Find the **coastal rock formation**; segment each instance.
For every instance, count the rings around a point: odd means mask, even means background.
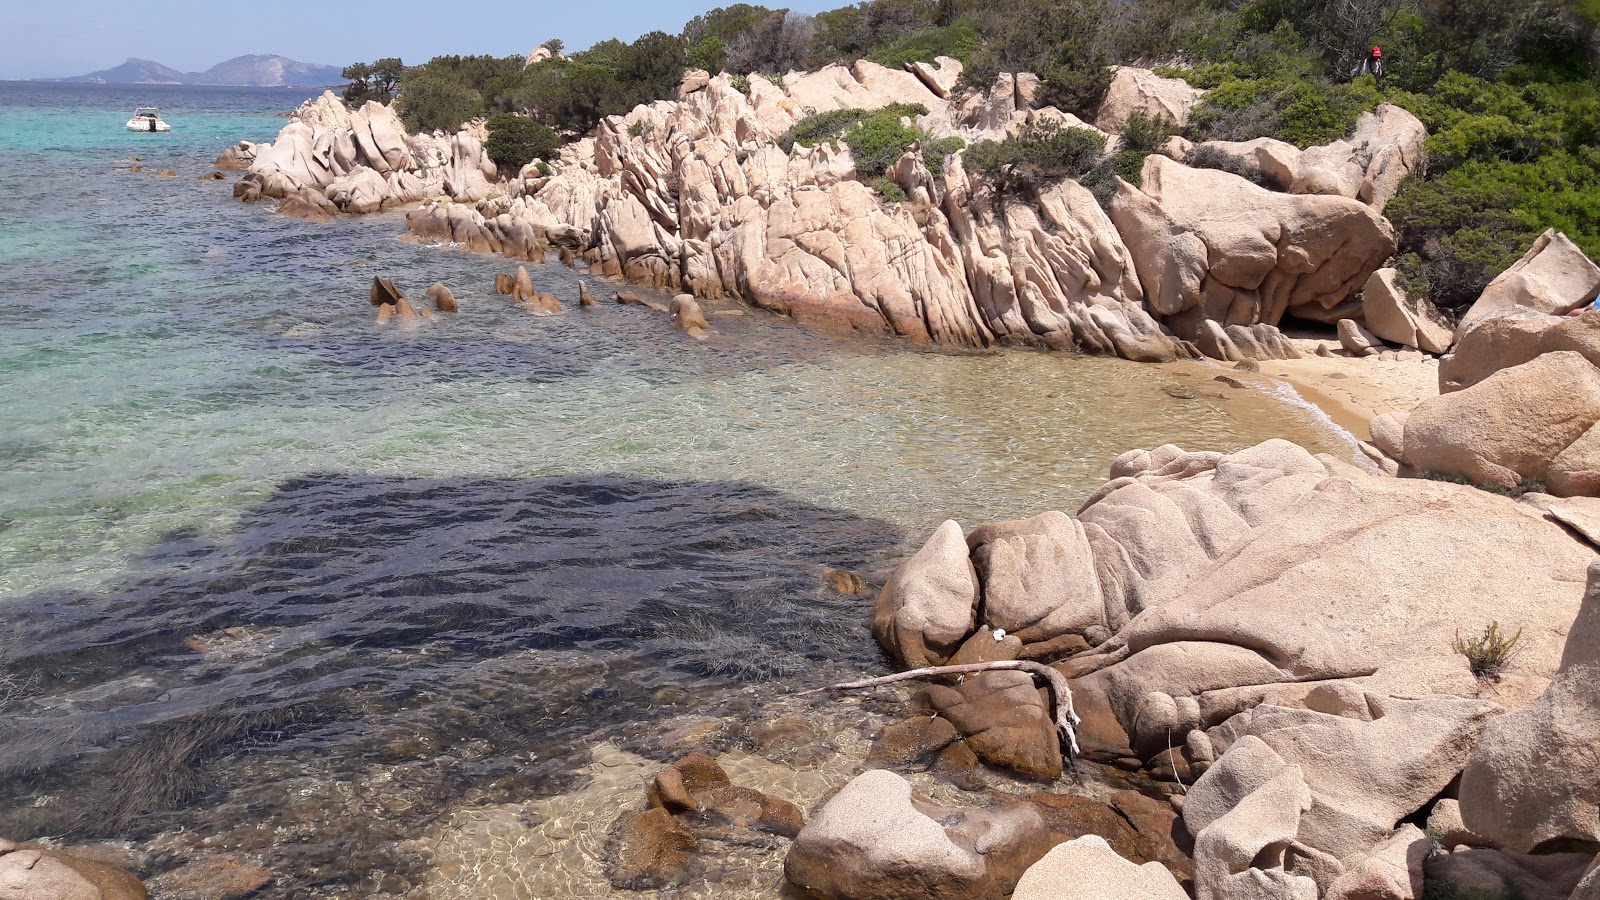
[[[1276,325],[1286,313],[1313,319],[1349,299],[1396,248],[1391,224],[1359,201],[1334,196],[1288,195],[1265,190],[1240,177],[1220,170],[1192,169],[1158,154],[1146,157],[1140,189],[1121,182],[1111,206],[1111,219],[1129,248],[1149,309],[1180,336],[1195,340],[1207,319],[1225,325]]]
[[[1499,371],[1469,388],[1429,399],[1411,412],[1405,422],[1403,442],[1404,462],[1419,471],[1459,475],[1477,484],[1513,489],[1522,481],[1549,482],[1553,464],[1572,447],[1574,458],[1557,470],[1565,477],[1577,476],[1575,462],[1588,459],[1588,444],[1579,441],[1600,419],[1600,368],[1574,350],[1544,353],[1529,362]],[[1550,489],[1563,496],[1571,492],[1571,483],[1558,480]]]
[[[936,659],[972,636],[1004,626],[1018,656],[1050,662],[1071,679],[1085,752],[1111,758],[1137,757],[1200,774],[1181,806],[1185,829],[1193,836],[1196,897],[1285,896],[1326,897],[1409,896],[1419,872],[1417,834],[1401,821],[1422,813],[1466,767],[1480,738],[1500,714],[1454,647],[1457,634],[1493,623],[1521,637],[1510,677],[1531,683],[1557,676],[1547,696],[1528,709],[1527,737],[1502,743],[1508,792],[1530,777],[1558,786],[1593,768],[1592,699],[1574,686],[1594,674],[1559,680],[1591,629],[1573,625],[1592,548],[1536,507],[1461,485],[1374,476],[1280,440],[1230,454],[1187,452],[1171,446],[1125,454],[1112,465],[1111,478],[1072,518],[1059,512],[976,528],[963,546],[953,522],[889,580],[877,609],[905,626],[877,631],[892,656]],[[1571,806],[1535,803],[1494,813],[1523,824],[1540,815],[1567,822],[1565,809],[1593,811],[1593,798],[1572,790]],[[1574,757],[1519,763],[1518,747],[1559,730],[1563,736],[1540,741]],[[1481,754],[1497,752],[1485,736]]]
[[[1056,846],[1040,860],[1029,867],[1017,884],[1011,900],[1125,900],[1136,897],[1146,900],[1187,900],[1188,896],[1170,872],[1160,864],[1153,862],[1137,865],[1119,856],[1103,838],[1096,835],[1086,835]]]
[[[442,312],[458,312],[458,304],[453,294],[447,286],[440,282],[436,282],[426,290],[426,295],[434,304],[436,309]]]
[[[1383,268],[1374,272],[1366,283],[1362,293],[1362,311],[1365,328],[1382,340],[1432,353],[1446,353],[1454,341],[1454,330],[1444,323],[1444,319],[1426,298],[1411,298],[1397,282],[1398,270],[1391,268]]]
[[[1362,114],[1350,135],[1329,144],[1302,149],[1283,141],[1263,137],[1245,142],[1208,141],[1196,146],[1231,156],[1260,172],[1265,180],[1278,189],[1297,194],[1322,194],[1359,200],[1381,213],[1404,179],[1420,164],[1427,127],[1410,112],[1392,104],[1381,104],[1376,110]]]
[[[1461,778],[1460,814],[1465,827],[1504,848],[1527,853],[1545,841],[1562,839],[1600,845],[1600,784],[1593,775],[1600,771],[1600,560],[1589,566],[1587,590],[1579,613],[1570,630],[1557,674],[1547,689],[1531,705],[1493,721],[1484,732]]]
[[[928,341],[976,345],[1029,344],[1164,361],[1196,352],[1171,336],[1141,308],[1142,291],[1121,238],[1088,191],[1071,180],[1042,190],[1028,202],[1006,201],[966,174],[956,153],[939,173],[930,172],[914,150],[889,172],[907,193],[910,202],[886,206],[855,174],[848,147],[798,147],[788,155],[770,143],[811,109],[876,108],[897,102],[919,102],[931,110],[917,122],[929,132],[979,136],[983,127],[1014,128],[1043,111],[1027,109],[1030,93],[1015,77],[996,87],[970,125],[960,124],[968,109],[944,100],[918,75],[861,62],[787,77],[781,89],[762,79],[752,79],[748,97],[721,74],[680,101],[660,101],[603,122],[593,136],[566,148],[554,174],[524,193],[474,208],[440,203],[408,214],[408,226],[423,239],[482,245],[510,256],[538,260],[553,252],[603,274],[712,299],[731,297],[804,320],[826,321]],[[936,71],[959,71],[952,59]]]
[[[1151,118],[1165,118],[1180,128],[1187,124],[1189,115],[1205,92],[1191,86],[1185,80],[1158,76],[1149,69],[1123,66],[1117,68],[1096,116],[1095,125],[1101,130],[1112,133],[1120,133],[1133,113],[1140,112]]]
[[[1593,301],[1600,290],[1600,269],[1566,236],[1551,229],[1539,237],[1521,259],[1493,280],[1459,322],[1456,334],[1460,337],[1482,320],[1496,314],[1520,308],[1546,314],[1560,315]]]
[[[265,197],[286,197],[302,191],[325,196],[338,210],[363,214],[442,196],[478,201],[504,190],[495,183],[497,169],[482,148],[482,124],[471,124],[452,137],[439,134],[408,137],[393,108],[372,100],[352,111],[330,91],[299,106],[273,143],[254,145],[247,176],[239,183]],[[242,163],[245,152],[237,147],[223,155]]]
[[[257,145],[249,141],[241,141],[221,153],[212,164],[216,169],[243,171],[248,170],[255,159],[257,154]]]
[[[815,897],[896,900],[933,897],[956,897],[998,900],[1012,891],[1025,870],[1044,856],[1050,845],[1043,818],[1032,804],[1019,802],[987,809],[941,807],[916,796],[905,778],[884,770],[869,770],[850,781],[812,817],[795,840],[784,863],[788,881]]]
[[[1006,139],[1033,122],[1092,128],[1074,116],[1038,104],[1042,83],[1030,73],[1002,73],[987,91],[957,92],[962,64],[944,58],[896,70],[865,61],[785,75],[781,83],[689,71],[675,101],[657,101],[607,119],[543,168],[503,181],[483,150],[484,126],[474,121],[455,134],[404,136],[392,111],[375,103],[350,112],[329,93],[302,106],[272,145],[262,145],[237,193],[243,200],[314,191],[339,211],[363,212],[425,202],[407,214],[407,227],[420,238],[539,262],[551,255],[599,274],[708,299],[734,298],[787,316],[928,341],[976,346],[1028,345],[1162,361],[1205,354],[1226,360],[1296,356],[1274,327],[1285,312],[1329,322],[1347,313],[1350,297],[1394,247],[1389,225],[1354,199],[1274,194],[1215,170],[1193,171],[1171,161],[1147,163],[1144,192],[1126,186],[1110,218],[1088,190],[1070,179],[1000,195],[984,180],[969,176],[958,150],[930,170],[916,145],[886,173],[908,200],[885,203],[856,168],[847,140],[784,152],[775,141],[806,115],[903,103],[926,107],[914,124],[934,138]],[[1393,107],[1367,115],[1349,140],[1299,166],[1305,181],[1331,166],[1350,176],[1337,193],[1370,199],[1391,192],[1414,158],[1414,120]],[[1135,109],[1183,121],[1200,92],[1145,70],[1121,68],[1101,112],[1102,125],[1120,127]],[[1228,218],[1241,207],[1253,210],[1247,221]]]
[[[1600,313],[1589,312],[1576,316],[1555,316],[1517,307],[1481,319],[1460,332],[1460,340],[1453,353],[1441,358],[1439,380],[1440,393],[1447,393],[1471,387],[1499,371],[1526,363],[1545,353],[1565,350],[1579,353],[1596,365],[1600,365]]]

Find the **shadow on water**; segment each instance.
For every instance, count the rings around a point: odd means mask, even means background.
[[[0,834],[23,838],[50,835],[143,839],[175,828],[202,836],[252,822],[255,838],[229,838],[237,848],[272,858],[307,884],[334,883],[368,869],[404,870],[385,849],[470,793],[474,802],[502,802],[572,789],[576,762],[597,739],[644,732],[662,716],[702,711],[759,713],[751,696],[788,677],[810,684],[824,671],[881,667],[867,631],[869,599],[830,593],[822,570],[874,568],[902,537],[895,527],[744,484],[652,481],[620,477],[404,479],[321,473],[290,480],[220,540],[197,534],[171,535],[98,592],[45,591],[6,602],[8,629],[0,653],[12,696],[0,689]],[[376,764],[407,767],[406,797],[381,809],[350,789]]]

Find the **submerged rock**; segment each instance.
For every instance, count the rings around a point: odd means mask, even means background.
[[[0,838],[0,897],[4,900],[146,900],[147,892],[143,884],[131,874],[114,866],[32,846],[21,846]]]

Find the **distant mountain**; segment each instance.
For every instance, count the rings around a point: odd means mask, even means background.
[[[204,72],[184,73],[150,60],[130,58],[120,66],[75,77],[45,80],[81,83],[119,84],[165,84],[314,87],[338,85],[343,82],[340,67],[304,63],[275,55],[245,55],[220,63]]]
[[[184,73],[153,61],[130,57],[125,63],[110,69],[90,73],[86,75],[70,78],[53,80],[110,84],[184,84],[190,76]]]
[[[188,83],[210,85],[299,86],[311,87],[337,85],[344,82],[339,67],[305,63],[274,55],[244,55],[218,64],[205,72],[191,75]]]

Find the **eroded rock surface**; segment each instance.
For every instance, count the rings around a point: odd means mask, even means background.
[[[1595,777],[1600,771],[1600,564],[1599,560],[1588,567],[1588,586],[1580,612],[1572,625],[1556,676],[1544,693],[1532,703],[1489,724],[1462,776],[1460,808],[1462,822],[1470,831],[1508,849],[1527,853],[1545,841],[1564,840],[1600,845],[1600,784]]]
[[[1122,182],[1112,203],[1111,218],[1129,248],[1149,308],[1181,337],[1196,339],[1207,319],[1224,325],[1276,325],[1287,312],[1312,319],[1349,299],[1395,250],[1394,232],[1389,223],[1366,205],[1345,197],[1279,194],[1257,186],[1236,175],[1212,169],[1192,169],[1158,154],[1147,157],[1140,189]]]
[[[784,868],[789,881],[814,897],[889,900],[935,897],[1000,898],[1011,892],[1026,869],[1044,856],[1050,845],[1043,818],[1031,803],[1014,803],[987,809],[955,808],[934,805],[914,795],[909,781],[886,770],[871,770],[853,779],[812,816],[791,847]]]

